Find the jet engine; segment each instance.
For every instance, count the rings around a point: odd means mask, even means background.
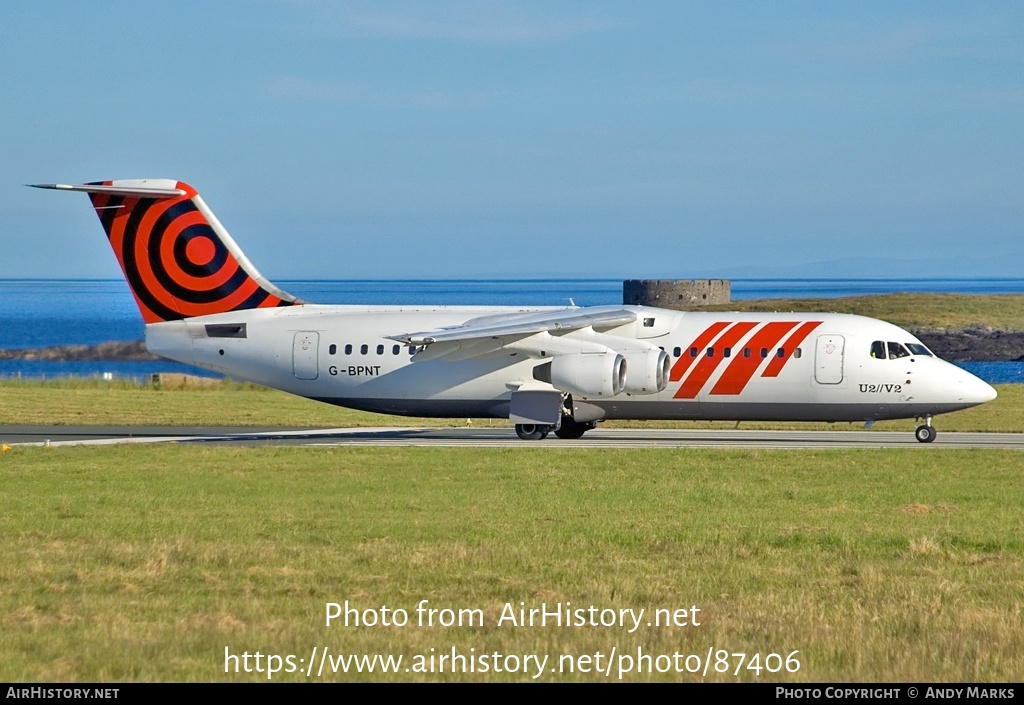
[[[580,397],[609,397],[617,395],[623,390],[626,380],[627,363],[623,355],[610,351],[596,353],[585,353],[558,355],[552,359],[550,371],[550,383],[557,389]]]
[[[671,363],[669,356],[664,350],[656,348],[647,351],[627,352],[623,353],[629,371],[623,389],[626,393],[636,395],[655,394],[665,389],[669,378]]]

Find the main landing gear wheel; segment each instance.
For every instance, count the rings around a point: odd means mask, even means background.
[[[541,440],[547,437],[550,431],[550,426],[533,424],[516,424],[515,429],[518,436],[524,440]]]
[[[594,424],[580,423],[567,416],[563,416],[561,420],[560,427],[555,431],[555,435],[559,438],[564,439],[578,439],[582,437],[586,431],[592,429]]]
[[[922,443],[930,443],[934,441],[937,435],[935,428],[929,425],[920,425],[915,432],[915,436],[918,441]]]

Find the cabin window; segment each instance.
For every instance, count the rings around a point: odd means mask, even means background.
[[[410,345],[408,349],[409,351],[410,356],[414,355],[417,351],[417,347],[416,346]]]
[[[749,347],[745,347],[743,351],[743,355],[746,359],[751,357],[751,350]]]
[[[898,343],[889,341],[887,345],[888,347],[888,351],[889,359],[896,359],[910,356],[910,354],[903,346]]]
[[[397,344],[394,344],[392,350],[392,354],[397,356],[400,352],[400,348],[401,346]]]
[[[886,347],[884,341],[875,341],[871,343],[870,354],[872,358],[883,359],[887,358],[886,351]]]
[[[781,347],[777,349],[776,355],[779,359],[785,357],[785,349]]]
[[[695,358],[697,357],[699,353],[698,348],[694,347],[690,347],[690,354],[691,358]]]
[[[706,351],[706,356],[710,358],[710,357],[714,357],[714,349],[713,347],[709,347]]]
[[[798,347],[794,350],[793,355],[793,357],[799,359],[802,355],[802,349]]]
[[[723,349],[723,357],[727,358],[731,357],[731,347],[727,347]]]
[[[933,356],[930,350],[925,346],[919,343],[907,343],[906,346],[910,350],[912,354],[923,356]]]
[[[380,343],[377,347],[376,351],[378,355],[383,355],[384,353],[384,345]]]
[[[760,357],[763,358],[767,358],[768,356],[768,352],[769,352],[767,348],[761,348],[760,353]]]
[[[328,351],[330,355],[335,355],[337,351],[337,345],[332,343],[329,347]]]
[[[673,350],[673,356],[677,358],[680,357],[681,353],[681,348],[676,346]]]
[[[368,352],[368,345],[364,344],[360,346],[360,353],[365,356]]]

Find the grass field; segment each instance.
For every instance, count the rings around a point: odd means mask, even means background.
[[[308,656],[315,645],[339,653],[414,655],[458,649],[461,653],[546,654],[553,658],[599,653],[706,654],[709,648],[762,655],[798,651],[799,672],[759,675],[762,680],[857,681],[1018,681],[1024,670],[1024,486],[1020,453],[922,449],[821,452],[713,450],[372,449],[125,447],[17,448],[0,456],[4,490],[0,500],[0,681],[266,680],[266,674],[224,674],[224,651]],[[579,608],[700,608],[700,627],[574,628],[496,626],[504,602],[530,607],[568,601]],[[350,601],[361,609],[414,608],[422,598],[439,608],[480,608],[484,627],[324,627],[325,603]],[[402,674],[324,675],[320,680],[530,680],[529,674]],[[700,674],[626,674],[624,680],[701,680]],[[540,680],[608,680],[604,675],[547,673]],[[752,670],[735,675],[710,672],[706,680],[758,680]],[[305,680],[304,675],[280,673],[274,680]]]
[[[54,448],[16,447],[0,457],[0,681],[162,681],[267,680],[267,673],[225,673],[225,651],[310,660],[313,647],[340,654],[403,656],[399,673],[277,673],[273,680],[530,680],[533,672],[405,673],[413,658],[446,653],[548,656],[540,680],[616,680],[625,655],[696,655],[705,660],[709,649],[784,659],[794,652],[799,671],[771,673],[736,667],[737,657],[713,661],[709,673],[625,672],[622,680],[935,681],[1018,681],[1024,670],[1024,456],[1018,452],[925,448],[843,451],[549,449],[528,443],[517,449],[215,448],[176,445]],[[91,380],[0,384],[0,424],[177,424],[321,426],[463,424],[464,420],[424,421],[346,411],[250,385],[229,383],[188,391]],[[701,626],[621,628],[496,625],[504,604],[531,608],[568,602],[577,608],[653,610],[699,608]],[[940,430],[1024,431],[1024,385],[1004,385],[996,402],[936,419]],[[324,627],[325,604],[348,601],[359,609],[402,608],[413,616],[406,627]],[[484,626],[417,627],[415,607],[423,599],[436,608],[479,609]],[[568,663],[593,670],[614,651],[611,675],[565,670]],[[911,429],[911,421],[877,426]]]

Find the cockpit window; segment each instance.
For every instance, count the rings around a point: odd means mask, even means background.
[[[923,356],[933,356],[933,354],[927,347],[922,344],[918,343],[907,343],[906,346],[913,354]]]
[[[872,358],[883,359],[887,358],[885,342],[881,341],[874,341],[871,345],[870,353]]]
[[[888,353],[889,359],[895,359],[905,357],[909,357],[910,353],[903,346],[898,343],[890,341],[888,344]]]

